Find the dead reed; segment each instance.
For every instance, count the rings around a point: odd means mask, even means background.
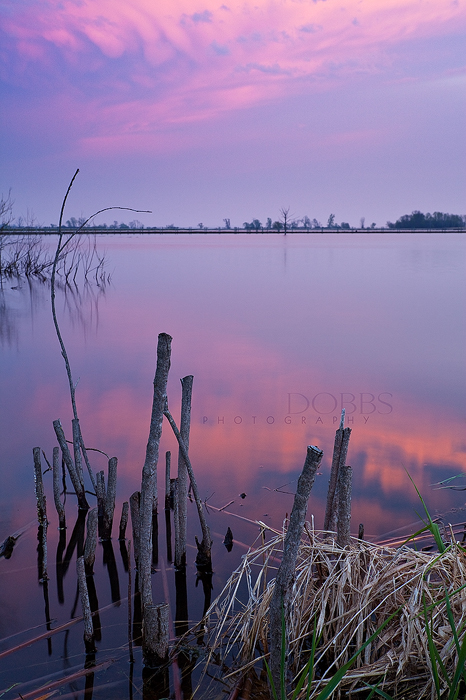
[[[379,683],[378,689],[395,697],[422,699],[436,697],[429,651],[429,641],[425,615],[425,603],[433,642],[447,671],[453,677],[458,661],[458,653],[448,616],[446,592],[449,598],[460,644],[466,633],[466,552],[453,538],[443,553],[435,554],[416,551],[404,545],[398,548],[383,547],[352,538],[349,546],[342,549],[328,533],[313,531],[307,523],[299,548],[287,620],[289,655],[289,667],[295,683],[309,660],[315,621],[318,640],[310,698],[315,698],[332,677],[388,618],[399,610],[376,639],[363,650],[343,679],[335,697],[366,697],[367,687]],[[269,531],[273,536],[268,542],[250,550],[210,608],[204,621],[209,651],[205,670],[209,672],[218,664],[227,664],[231,670],[222,679],[245,677],[252,667],[268,657],[269,615],[277,569],[282,557],[286,532],[276,533]],[[306,683],[299,697],[306,697]],[[244,587],[248,597],[244,603]]]

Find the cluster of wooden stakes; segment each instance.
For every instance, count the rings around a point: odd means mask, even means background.
[[[427,654],[429,644],[442,643],[450,610],[460,626],[466,612],[459,592],[466,588],[464,551],[452,534],[451,542],[437,557],[405,547],[376,546],[364,540],[364,527],[360,525],[357,539],[350,536],[352,468],[346,465],[351,428],[344,428],[344,413],[336,432],[323,531],[317,532],[306,523],[307,504],[323,454],[317,447],[308,446],[291,513],[281,533],[268,527],[273,539],[249,551],[214,603],[204,607],[203,629],[207,630],[208,664],[216,651],[218,657],[235,659],[237,679],[230,697],[237,699],[256,662],[268,658],[271,688],[282,688],[290,657],[295,680],[309,653],[308,643],[317,633],[325,670],[309,679],[308,697],[330,697],[318,694],[329,672],[350,659],[356,668],[342,679],[354,687],[364,679],[373,683],[383,675],[385,688],[395,689],[407,682],[402,672],[409,668],[409,680],[426,684],[421,696],[407,684],[406,698],[425,697],[434,687]],[[181,422],[177,427],[168,407],[167,390],[172,338],[166,334],[159,334],[151,421],[140,490],[123,503],[119,532],[120,543],[129,555],[129,601],[131,597],[131,553],[124,536],[131,513],[133,550],[136,569],[136,589],[140,598],[143,661],[146,668],[167,668],[177,649],[170,649],[169,603],[154,604],[152,588],[153,538],[157,520],[157,463],[164,416],[169,422],[179,446],[177,479],[170,479],[170,453],[166,453],[165,488],[165,509],[174,508],[175,549],[175,571],[186,571],[188,489],[192,491],[197,508],[202,535],[197,544],[196,565],[200,573],[212,574],[211,536],[189,455],[192,375],[182,379]],[[90,601],[97,536],[104,544],[111,539],[115,505],[117,458],[109,459],[107,481],[102,470],[94,476],[78,422],[75,416],[71,449],[58,419],[53,424],[58,444],[53,450],[53,493],[61,530],[65,528],[65,512],[61,497],[65,466],[77,497],[79,511],[87,521],[87,533],[82,554],[77,560],[78,585],[84,620],[84,641],[87,654],[95,653],[95,610]],[[43,582],[47,580],[47,521],[40,448],[33,449]],[[83,464],[87,468],[98,504],[90,510],[86,495]],[[442,664],[455,666],[459,654],[447,638]],[[236,598],[241,577],[249,577],[250,600],[241,602]],[[374,631],[381,620],[388,627],[376,642]],[[254,585],[250,573],[261,557],[262,564]],[[430,626],[417,623],[423,612],[431,614]],[[350,656],[356,641],[365,654]],[[411,613],[393,621],[405,604]],[[420,660],[413,677],[413,656]],[[130,661],[134,658],[129,634]],[[233,615],[236,604],[244,607]],[[234,643],[240,651],[232,656]]]

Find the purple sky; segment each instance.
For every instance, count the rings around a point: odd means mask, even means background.
[[[137,216],[145,225],[223,225],[224,216],[235,226],[253,218],[278,218],[280,206],[289,206],[297,218],[306,214],[325,223],[332,212],[338,221],[358,225],[361,217],[381,225],[415,209],[465,214],[465,0],[262,0],[238,2],[198,0],[2,0],[0,27],[1,128],[0,191],[6,193],[11,186],[17,216],[32,212],[40,224],[56,223],[63,194],[76,167],[81,169],[66,216],[87,216],[100,207],[118,205],[152,210],[154,214]],[[135,218],[118,212],[101,217],[100,222]]]

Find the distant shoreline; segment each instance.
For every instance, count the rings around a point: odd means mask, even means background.
[[[120,229],[85,227],[79,232],[83,234],[110,235],[210,235],[215,234],[238,235],[317,235],[326,234],[337,235],[360,234],[415,234],[466,233],[466,228],[449,228],[437,229],[433,228],[417,229],[375,228],[330,229],[324,228],[287,230],[286,234],[282,231],[268,230],[251,231],[243,228],[232,229],[210,228],[201,229],[187,228],[174,229],[165,227],[155,228],[148,227],[141,229]],[[22,228],[10,228],[0,231],[0,236],[17,235],[58,235],[58,227],[24,227]],[[62,234],[75,233],[77,229],[69,227],[62,227]]]

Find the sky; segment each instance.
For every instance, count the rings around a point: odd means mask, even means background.
[[[466,0],[241,0],[5,0],[0,0],[0,45],[1,135],[0,190],[5,196],[11,187],[15,216],[29,217],[42,226],[57,222],[63,195],[76,168],[81,169],[70,196],[65,216],[88,216],[102,207],[122,206],[151,210],[152,214],[106,213],[96,223],[138,219],[146,225],[223,226],[227,217],[235,227],[255,218],[277,220],[280,207],[289,207],[295,219],[306,215],[325,224],[331,212],[339,222],[382,226],[415,209],[465,214],[465,58]]]

